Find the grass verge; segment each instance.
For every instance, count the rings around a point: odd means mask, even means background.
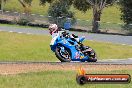
[[[51,38],[50,36],[42,35],[30,35],[14,33],[2,32],[0,32],[0,61],[58,61],[58,60],[54,54],[50,49],[50,46],[49,46]],[[92,47],[97,53],[99,59],[114,59],[131,58],[132,56],[132,47],[130,46],[125,46],[117,44],[107,43],[91,41],[85,41],[84,44]]]
[[[72,71],[43,71],[45,72],[29,73],[24,74],[12,75],[0,76],[0,78],[1,88],[12,88],[10,87],[15,88],[130,88],[132,87],[132,83],[128,84],[87,84],[83,86],[81,86],[77,84],[75,78],[76,80],[76,72]],[[118,74],[128,74],[132,75],[132,70],[122,70],[118,71],[105,71],[101,72],[103,71],[93,72],[87,72],[91,74],[91,73],[96,74],[96,73],[105,74],[113,74],[111,73]]]

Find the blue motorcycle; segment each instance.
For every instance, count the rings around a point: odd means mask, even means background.
[[[62,62],[78,61],[85,62],[85,61],[90,62],[95,62],[97,61],[97,57],[95,51],[91,48],[89,46],[85,46],[81,43],[83,42],[85,38],[84,37],[80,38],[77,37],[73,38],[70,37],[69,33],[68,33],[64,31],[65,32],[57,33],[52,39],[50,45],[52,51],[55,52],[56,57]],[[79,40],[77,41],[76,39],[78,38]]]

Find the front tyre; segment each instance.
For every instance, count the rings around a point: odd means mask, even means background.
[[[55,54],[58,59],[62,62],[70,62],[71,60],[70,51],[64,47],[62,46],[58,46],[60,47],[56,47]]]

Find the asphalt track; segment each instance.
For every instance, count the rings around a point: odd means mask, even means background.
[[[71,32],[73,33],[80,36],[85,36],[86,38],[86,39],[94,41],[94,40],[97,41],[109,42],[117,44],[127,45],[132,46],[132,36],[127,36],[115,35],[111,35],[95,34],[82,33],[76,32]],[[68,65],[73,64],[79,64],[88,65],[86,64],[91,65],[89,64],[94,65],[102,65],[100,64],[109,65],[119,65],[123,64],[130,65],[128,64],[132,65],[132,58],[128,58],[130,59],[118,59],[114,60],[116,59],[104,60],[99,60],[95,63],[83,62],[85,63],[77,62],[64,63],[58,62],[25,62],[27,61],[23,62],[25,61],[11,62],[0,62],[0,64],[31,64],[35,63],[33,64],[39,64],[37,63],[42,64],[40,63],[45,64],[43,63],[48,64],[70,64]],[[33,28],[22,28],[18,27],[4,26],[0,26],[0,31],[16,32],[19,33],[31,34],[42,35],[47,35],[50,33],[46,30],[35,30],[35,28],[31,29]]]
[[[65,64],[70,65],[132,65],[132,58],[128,58],[130,59],[115,59],[103,60],[99,60],[96,62],[42,62],[34,61],[36,62],[30,61],[15,61],[17,62],[13,61],[15,62],[12,61],[0,62],[0,64],[47,64],[56,65],[56,64],[60,65],[64,64],[63,65]]]
[[[132,46],[132,36],[127,36],[117,35],[113,35],[99,34],[84,33],[76,32],[69,32],[75,34],[79,36],[86,36],[84,37],[88,40],[94,41],[109,42],[117,44],[127,45]],[[49,34],[48,30],[40,30],[36,28],[37,29],[33,28],[28,28],[16,27],[12,26],[14,27],[10,26],[0,26],[0,31],[16,32],[19,33],[31,34],[44,35],[49,35]]]

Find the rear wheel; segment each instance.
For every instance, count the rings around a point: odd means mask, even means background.
[[[62,46],[58,46],[57,48],[56,46],[55,54],[58,59],[62,62],[70,62],[71,60],[71,58],[70,51],[66,48]]]
[[[85,53],[89,56],[89,59],[86,61],[91,62],[96,62],[97,61],[97,57],[96,53],[93,49],[88,46],[85,46],[86,50],[89,50]]]

